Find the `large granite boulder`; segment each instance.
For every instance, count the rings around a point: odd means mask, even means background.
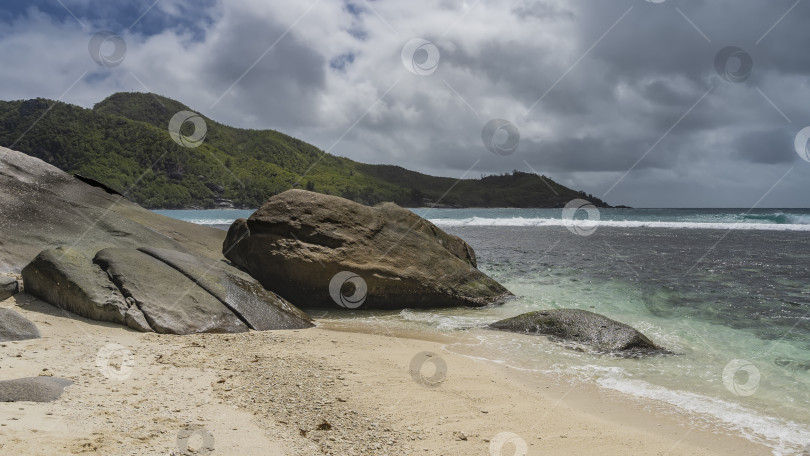
[[[458,237],[447,234],[428,221],[392,203],[369,207],[342,198],[300,190],[290,190],[272,197],[248,219],[239,219],[231,227],[223,245],[223,254],[237,266],[247,271],[263,285],[300,307],[357,307],[389,309],[416,307],[484,306],[501,302],[511,294],[502,286],[478,270],[473,249]]]
[[[630,326],[589,311],[576,309],[555,309],[525,313],[518,316],[493,323],[488,328],[528,334],[537,334],[551,336],[558,339],[590,345],[599,350],[611,352],[657,352],[661,351],[649,338]]]
[[[19,285],[15,277],[8,276],[4,276],[0,275],[0,301],[4,300],[18,293],[19,291]]]
[[[120,248],[108,248],[98,252],[93,261],[107,272],[113,282],[126,297],[131,297],[144,314],[151,328],[159,333],[180,334],[207,332],[225,333],[244,332],[248,330],[247,326],[221,302],[198,286],[179,271],[151,256],[137,250]]]
[[[28,292],[53,305],[94,320],[124,324],[136,330],[185,333],[203,331],[245,331],[249,329],[286,329],[312,326],[311,319],[293,306],[261,288],[253,279],[223,262],[220,251],[225,235],[223,231],[177,220],[146,210],[87,178],[76,178],[38,159],[0,146],[0,271],[19,272],[25,268],[23,279]],[[197,281],[175,267],[137,250],[145,246],[198,259],[203,270],[216,263],[224,272],[211,269]],[[93,259],[99,251],[112,247],[130,250],[119,255],[110,252],[95,263]],[[124,257],[137,259],[144,271],[125,263]],[[110,273],[121,272],[115,281],[110,279]],[[141,296],[131,295],[127,291],[142,291]],[[102,270],[101,263],[111,270]],[[152,272],[161,273],[149,278]]]
[[[289,329],[300,329],[312,327],[313,323],[308,315],[274,293],[268,291],[247,274],[220,261],[210,260],[171,250],[147,247],[139,250],[163,262],[177,270],[220,301],[243,320],[251,329],[260,330]]]
[[[65,388],[72,385],[72,381],[55,377],[41,376],[37,377],[29,377],[10,380],[0,381],[0,402],[51,402],[57,400],[62,394]]]
[[[70,246],[91,258],[99,250],[111,246],[132,248],[150,246],[189,252],[206,257],[221,258],[220,250],[225,233],[220,230],[176,220],[144,209],[119,195],[106,192],[103,188],[90,185],[38,159],[17,151],[0,147],[0,245],[0,272],[18,272],[43,250],[62,245]]]
[[[22,270],[22,274],[27,293],[39,298],[55,306],[92,320],[118,323],[142,331],[152,331],[143,314],[133,300],[127,300],[104,271],[89,258],[74,248],[59,247],[55,249],[44,250]]]
[[[11,309],[0,308],[0,342],[26,340],[40,338],[41,334],[35,324],[18,313]]]
[[[177,334],[208,332],[243,332],[248,330],[297,329],[313,326],[311,319],[304,313],[276,295],[263,289],[253,278],[224,262],[172,250],[148,247],[140,250],[124,248],[109,248],[101,250],[91,259],[74,248],[60,248],[42,251],[22,272],[27,292],[53,305],[89,319],[126,325],[135,330]]]

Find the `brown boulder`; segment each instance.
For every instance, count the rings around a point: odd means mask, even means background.
[[[357,307],[390,309],[416,307],[484,306],[500,302],[511,294],[502,286],[478,270],[473,249],[457,236],[449,235],[430,222],[392,203],[369,207],[342,198],[300,190],[290,190],[272,197],[248,219],[239,219],[232,225],[223,245],[223,254],[236,265],[248,272],[267,288],[276,292],[299,307]]]

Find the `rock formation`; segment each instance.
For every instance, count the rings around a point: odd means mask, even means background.
[[[89,257],[105,247],[124,247],[135,248],[147,246],[184,251],[216,259],[221,258],[220,249],[223,237],[221,230],[192,224],[160,215],[142,208],[119,195],[107,193],[104,189],[92,186],[38,159],[10,149],[0,147],[0,232],[4,236],[0,245],[0,272],[18,272],[43,250],[62,245],[71,247]]]
[[[172,250],[152,248],[135,249],[110,247],[97,252],[93,259],[72,248],[49,249],[40,253],[22,272],[27,292],[55,306],[90,319],[121,324],[136,330],[175,334],[184,334],[204,332],[243,332],[248,330],[297,329],[314,326],[308,316],[278,296],[265,290],[252,278],[223,262]]]
[[[19,292],[19,285],[15,277],[8,276],[4,276],[0,275],[0,301],[4,300],[14,295]]]
[[[414,307],[484,306],[497,303],[511,295],[505,288],[477,269],[474,250],[460,238],[446,233],[428,221],[392,203],[369,207],[342,198],[300,190],[290,190],[272,197],[248,219],[239,219],[231,226],[223,246],[223,254],[237,266],[247,271],[263,285],[300,307],[356,307],[390,309]],[[355,286],[342,287],[345,281]],[[354,300],[343,301],[350,294]]]
[[[40,338],[41,336],[39,331],[35,324],[11,309],[0,308],[0,342],[26,340]]]
[[[0,272],[22,273],[26,291],[53,305],[90,319],[121,324],[137,330],[182,334],[197,332],[229,332],[312,327],[312,320],[308,316],[273,293],[265,290],[251,277],[224,262],[220,253],[224,233],[220,230],[171,219],[146,210],[119,195],[76,178],[40,160],[10,149],[0,148],[0,230],[4,238],[0,245]]]
[[[488,328],[521,333],[546,335],[566,341],[576,342],[592,346],[599,350],[613,352],[626,352],[631,351],[646,352],[661,351],[649,338],[630,326],[589,311],[576,309],[556,309],[531,312],[493,323]]]

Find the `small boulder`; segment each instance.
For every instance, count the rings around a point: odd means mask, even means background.
[[[0,342],[26,340],[40,338],[41,334],[35,324],[18,313],[11,309],[0,308]]]
[[[343,306],[386,309],[466,306],[479,307],[500,303],[512,293],[476,268],[476,259],[473,249],[457,236],[449,235],[430,222],[392,203],[370,207],[338,197],[301,190],[290,190],[272,197],[248,219],[239,219],[231,226],[223,246],[223,253],[232,263],[248,272],[266,288],[274,291],[299,307],[340,307],[344,297],[351,293],[354,300]],[[333,280],[340,272],[351,278],[334,285]],[[341,283],[354,284],[354,289],[342,290]]]
[[[19,285],[15,277],[7,276],[0,276],[0,301],[4,300],[18,293],[19,291]]]
[[[630,326],[589,311],[576,309],[555,309],[525,313],[512,318],[501,320],[490,325],[489,329],[494,329],[529,334],[537,334],[551,336],[562,340],[580,343],[592,346],[599,350],[614,352],[625,352],[632,351],[636,352],[661,351],[649,338]]]
[[[247,219],[243,218],[238,218],[230,226],[223,244],[223,255],[234,264],[240,267],[247,264],[247,259],[241,255],[243,248],[236,249],[241,241],[250,235],[250,231],[247,224]]]
[[[71,385],[73,381],[54,377],[41,376],[37,377],[31,377],[2,381],[0,381],[0,402],[52,402],[58,399],[63,393],[65,388]]]

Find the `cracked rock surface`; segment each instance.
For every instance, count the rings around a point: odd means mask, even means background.
[[[106,248],[101,250],[91,259],[76,249],[60,247],[43,251],[23,269],[22,276],[27,292],[54,306],[93,320],[117,323],[139,331],[173,334],[245,332],[249,330],[300,329],[314,326],[307,315],[279,297],[265,290],[248,276],[223,262],[165,249]]]

